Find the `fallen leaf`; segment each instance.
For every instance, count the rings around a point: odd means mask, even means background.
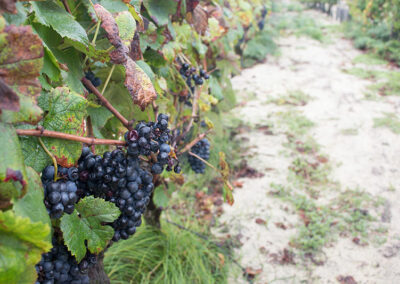
[[[341,275],[336,278],[339,282],[341,284],[357,284],[357,283],[353,277],[351,276],[341,276]]]
[[[262,225],[266,224],[266,221],[260,218],[256,218],[255,221],[256,223],[261,225],[262,223]]]
[[[234,181],[233,184],[234,187],[237,188],[242,188],[243,186],[243,182],[238,181]]]
[[[244,272],[244,276],[249,280],[252,280],[259,274],[263,271],[262,268],[258,269],[254,269],[250,267],[247,267]]]

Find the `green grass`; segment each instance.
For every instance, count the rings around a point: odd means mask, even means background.
[[[384,127],[389,128],[392,132],[396,134],[400,134],[400,120],[398,116],[394,113],[386,113],[385,112],[384,117],[374,119],[374,127]]]
[[[353,59],[353,63],[355,64],[362,63],[360,64],[373,65],[386,65],[387,63],[387,61],[382,59],[378,55],[374,54],[367,53],[365,54],[359,55]]]
[[[106,253],[104,264],[105,269],[112,283],[161,283],[165,284],[186,283],[227,283],[227,269],[228,263],[224,262],[220,249],[213,244],[202,239],[190,232],[182,230],[169,223],[163,223],[161,231],[148,226],[144,226],[139,229],[135,236],[125,241],[121,241],[113,245]]]
[[[289,91],[287,95],[282,95],[277,98],[267,100],[267,103],[273,103],[277,105],[286,105],[303,106],[313,99],[312,97],[300,90],[292,90],[294,91]]]
[[[351,136],[358,135],[358,129],[356,128],[346,128],[348,129],[344,129],[340,130],[340,132],[342,135]]]
[[[380,73],[384,75],[382,76],[383,80],[381,82],[377,82],[377,83],[370,86],[369,89],[378,93],[382,96],[399,96],[400,94],[400,72],[387,72],[385,73]]]
[[[296,135],[300,135],[305,134],[308,130],[314,126],[314,123],[311,121],[306,117],[299,112],[297,111],[286,111],[288,112],[279,113],[278,116],[279,114],[281,120],[280,122],[286,126],[290,132]]]

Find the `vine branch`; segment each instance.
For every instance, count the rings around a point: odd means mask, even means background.
[[[31,129],[26,130],[24,129],[17,129],[16,131],[18,136],[29,136],[44,137],[48,137],[66,140],[74,141],[84,143],[90,145],[118,145],[123,146],[127,144],[124,141],[107,139],[97,139],[90,137],[85,137],[54,131],[45,130]]]
[[[188,151],[197,143],[201,140],[206,137],[206,135],[212,130],[208,130],[205,132],[200,134],[192,141],[188,144],[182,149],[178,152],[178,155],[180,155]]]
[[[117,111],[111,104],[100,92],[88,79],[84,78],[80,79],[84,85],[95,95],[96,95],[103,105],[119,119],[124,126],[128,129],[130,129],[130,125],[128,120]]]

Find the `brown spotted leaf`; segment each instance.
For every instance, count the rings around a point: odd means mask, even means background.
[[[87,110],[88,102],[84,97],[72,91],[66,87],[59,87],[43,94],[39,98],[39,105],[46,113],[43,122],[44,129],[62,132],[75,135],[82,136],[85,134],[85,128],[84,121],[87,114]],[[57,161],[61,166],[68,167],[75,165],[80,156],[82,147],[81,143],[59,139],[43,137],[42,139],[46,147],[55,157]],[[47,165],[52,162],[41,146],[36,137],[20,137],[21,143],[26,165],[30,166],[39,172]]]
[[[97,3],[94,7],[101,20],[101,26],[106,32],[107,38],[115,48],[110,54],[111,61],[115,64],[123,64],[126,70],[125,86],[128,90],[133,100],[134,104],[137,104],[143,111],[146,106],[156,99],[157,95],[149,77],[128,55],[129,49],[128,47],[124,45],[120,37],[117,23],[110,12]]]
[[[0,33],[0,37],[4,38],[0,43],[0,78],[9,88],[2,84],[0,96],[4,104],[4,99],[11,96],[13,102],[13,106],[3,113],[1,119],[7,122],[25,122],[35,124],[40,120],[43,111],[36,105],[36,98],[39,94],[41,90],[41,86],[38,79],[43,63],[43,46],[39,37],[33,33],[30,26],[24,26],[18,27],[11,25],[4,28]],[[10,93],[11,88],[18,97],[20,108],[18,113],[12,113],[15,109],[15,96]]]
[[[193,14],[193,22],[195,29],[200,35],[204,35],[208,28],[208,15],[206,11],[202,6],[199,5],[194,9]]]

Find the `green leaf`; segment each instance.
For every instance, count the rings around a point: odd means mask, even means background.
[[[39,174],[29,167],[27,168],[28,182],[28,190],[24,197],[18,200],[14,200],[13,210],[17,216],[30,218],[32,223],[41,222],[48,225],[50,228],[51,222],[48,213],[43,201],[44,199],[43,187]],[[51,237],[49,233],[47,240],[51,243]]]
[[[19,139],[21,144],[23,156],[24,157],[26,166],[32,167],[36,172],[40,172],[48,165],[53,161],[50,158],[43,149],[39,142],[38,138],[25,136],[20,136]],[[24,125],[17,128],[24,129],[34,129],[33,126]]]
[[[211,92],[210,92],[212,96],[213,96],[219,100],[221,100],[224,98],[223,91],[221,87],[219,82],[218,81],[215,77],[211,76],[209,80],[209,85]]]
[[[102,107],[95,108],[91,107],[88,108],[88,113],[91,119],[92,123],[93,126],[99,128],[99,129],[103,128],[109,119],[113,117],[113,115],[107,108],[102,106]]]
[[[117,219],[120,214],[119,209],[112,203],[99,198],[95,198],[91,196],[83,198],[76,206],[73,213],[69,215],[65,214],[61,219],[60,227],[63,233],[65,243],[71,252],[71,254],[75,256],[78,262],[82,260],[86,253],[86,248],[85,241],[87,241],[87,246],[90,252],[98,254],[100,252],[104,249],[113,236],[114,232],[113,227],[101,224],[105,222],[110,223]]]
[[[168,204],[169,199],[168,198],[162,186],[160,186],[156,188],[154,192],[153,199],[154,202],[157,207],[166,207]]]
[[[132,41],[135,34],[136,28],[136,22],[135,20],[129,11],[123,11],[125,12],[118,13],[115,18],[115,20],[117,24],[118,25],[120,38],[121,38],[125,45],[130,46],[131,41]]]
[[[124,1],[106,0],[99,0],[99,4],[101,5],[107,10],[112,13],[116,13],[126,11],[128,11],[128,7],[122,2]]]
[[[48,240],[50,232],[50,228],[48,224],[44,224],[40,222],[32,223],[30,219],[18,216],[12,211],[0,212],[0,283],[34,283],[36,276],[32,273],[32,269],[41,260],[41,254],[51,250],[51,244]],[[21,282],[27,279],[27,271],[31,276],[30,282]]]
[[[45,47],[47,47],[53,54],[57,60],[61,63],[67,64],[69,71],[67,72],[63,71],[60,73],[65,74],[65,80],[68,86],[74,91],[78,93],[83,93],[84,88],[81,82],[81,78],[83,77],[83,71],[81,62],[80,55],[75,48],[71,47],[65,49],[61,51],[58,47],[63,41],[59,34],[50,27],[37,23],[33,23],[32,26],[43,42]]]
[[[39,104],[47,113],[43,120],[43,127],[47,130],[57,131],[80,136],[84,135],[85,128],[84,125],[84,120],[87,114],[86,110],[88,103],[84,97],[72,91],[65,87],[58,87],[42,94],[39,98]],[[46,147],[55,157],[60,165],[66,167],[70,167],[74,165],[80,156],[82,147],[81,143],[59,139],[43,137],[42,139]],[[49,158],[46,158],[46,154],[38,142],[37,138],[33,137],[21,138],[23,151],[25,156],[25,162],[36,170],[39,171],[50,162]]]
[[[161,1],[157,0],[143,0],[143,3],[148,12],[154,21],[160,26],[166,25],[168,23],[169,19],[169,15],[172,15],[176,13],[177,7],[177,2],[173,0],[165,0]]]
[[[27,176],[19,140],[15,131],[11,125],[3,123],[0,123],[0,172],[0,206],[3,202],[7,202],[12,197],[18,198],[23,193],[23,189],[26,188]],[[19,171],[20,177],[17,176]]]
[[[98,61],[104,62],[108,62],[110,60],[109,53],[108,51],[100,49],[96,49],[93,45],[89,45],[87,46],[79,42],[74,41],[69,39],[65,39],[65,43],[70,45],[72,46],[81,52],[85,54],[93,60]]]
[[[60,78],[61,73],[60,70],[59,65],[53,53],[47,48],[45,48],[44,51],[44,63],[41,72],[46,74],[50,79],[54,81],[58,81]]]
[[[53,28],[60,35],[82,43],[88,45],[89,41],[86,33],[84,29],[66,10],[59,6],[53,1],[47,0],[49,1],[32,2],[31,4],[35,13],[37,21],[42,24]]]

